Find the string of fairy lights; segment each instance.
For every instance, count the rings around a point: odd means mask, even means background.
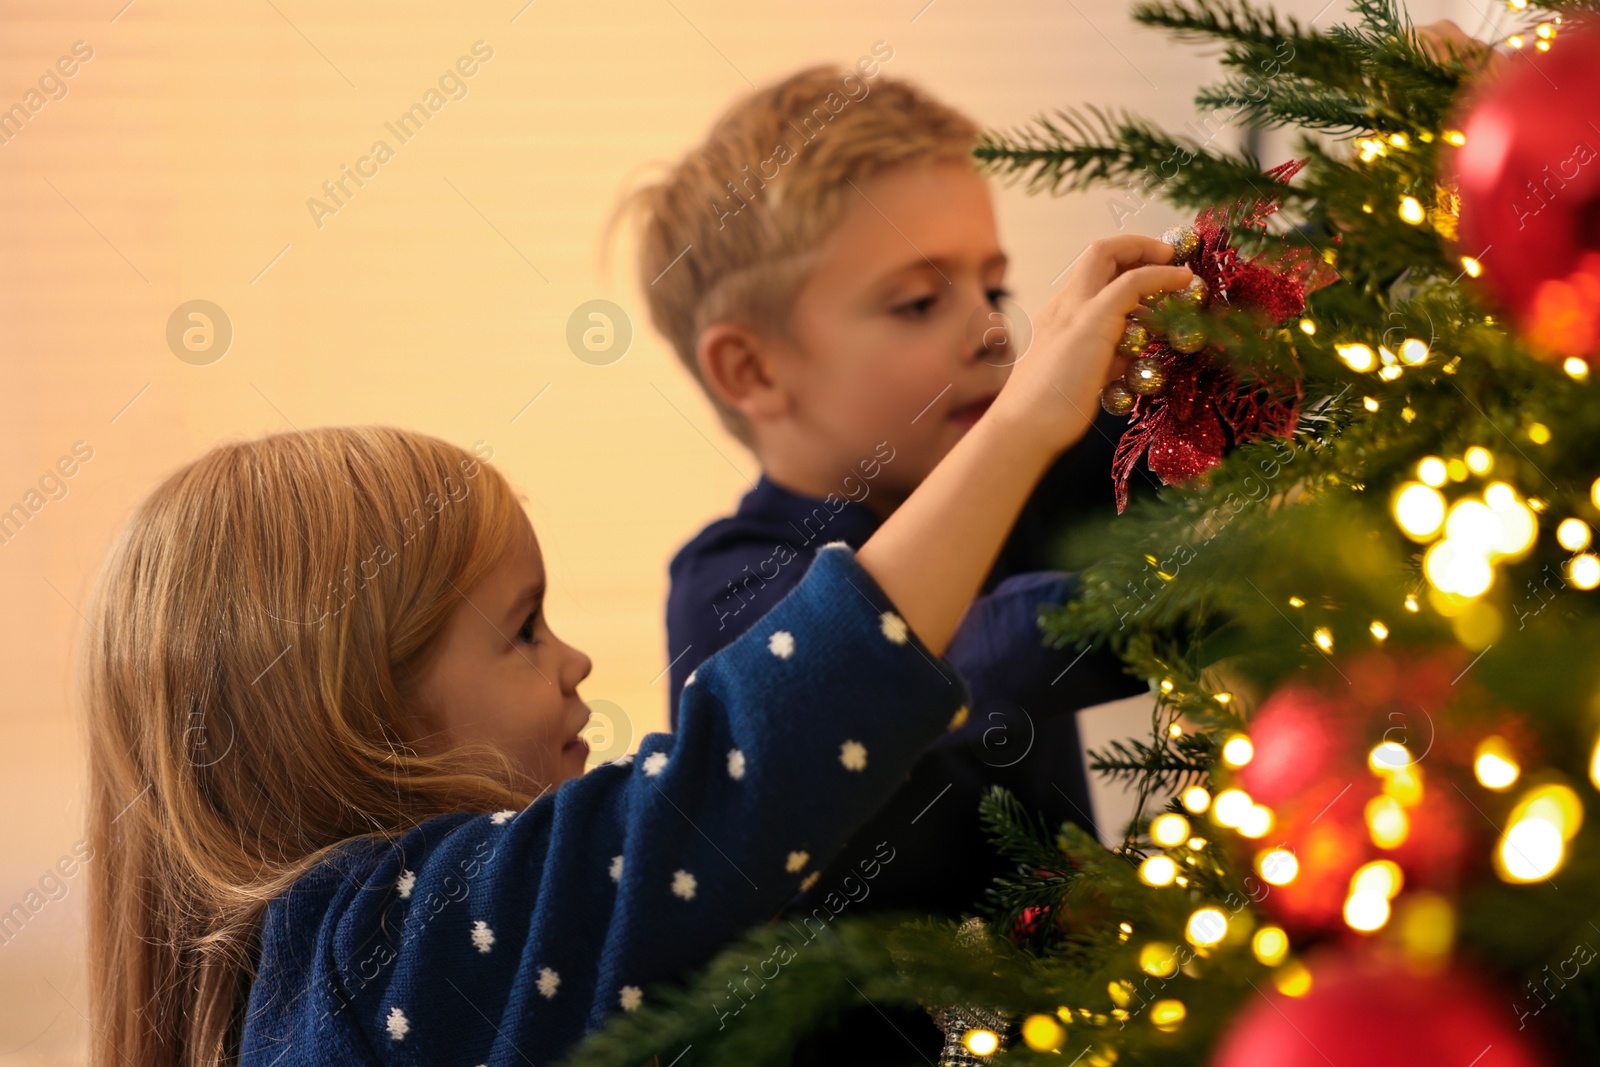
[[[1480,600],[1494,585],[1498,568],[1527,557],[1544,527],[1570,556],[1562,567],[1567,583],[1580,590],[1600,588],[1600,560],[1589,523],[1573,514],[1555,520],[1551,501],[1521,493],[1511,481],[1494,477],[1498,457],[1485,445],[1472,445],[1456,456],[1425,455],[1391,497],[1389,511],[1402,534],[1425,549],[1422,568],[1429,605],[1445,616],[1460,616],[1462,603]],[[1217,852],[1232,834],[1252,857],[1250,867],[1269,887],[1289,886],[1303,875],[1302,863],[1290,847],[1262,844],[1277,824],[1276,813],[1234,782],[1234,774],[1255,759],[1255,746],[1247,732],[1233,729],[1220,738],[1218,792],[1193,784],[1177,797],[1181,811],[1164,811],[1149,822],[1146,833],[1150,846],[1136,868],[1139,880],[1154,890],[1195,895],[1198,876],[1224,874]],[[1577,791],[1545,774],[1527,784],[1512,740],[1495,733],[1479,741],[1473,753],[1472,772],[1480,788],[1506,796],[1523,784],[1492,850],[1493,868],[1502,882],[1525,885],[1549,880],[1562,866],[1585,812]],[[1282,994],[1299,998],[1312,989],[1312,973],[1295,955],[1289,932],[1277,924],[1260,922],[1247,906],[1229,911],[1201,898],[1181,925],[1185,951],[1173,940],[1145,939],[1136,952],[1138,969],[1151,978],[1200,977],[1196,961],[1245,945]],[[1363,936],[1390,928],[1403,952],[1416,962],[1448,959],[1457,933],[1456,907],[1445,895],[1421,889],[1406,892],[1401,864],[1381,856],[1354,869],[1344,895],[1343,923]],[[1380,787],[1361,812],[1367,835],[1379,852],[1392,852],[1407,843],[1426,790],[1424,768],[1404,743],[1386,740],[1370,748],[1365,765]],[[1117,978],[1108,984],[1109,1011],[1067,1006],[1026,1016],[1019,1027],[1022,1041],[1033,1051],[1060,1052],[1074,1023],[1126,1025],[1136,993],[1132,981]],[[1455,373],[1461,358],[1443,358],[1422,338],[1408,337],[1393,347],[1351,340],[1332,347],[1350,370],[1389,382],[1432,362],[1445,374]],[[1378,133],[1355,141],[1356,159],[1368,163],[1437,139],[1458,149],[1467,143],[1461,130]],[[1408,226],[1431,225],[1452,237],[1457,205],[1442,192],[1432,208],[1413,195],[1401,196],[1393,209]],[[1508,48],[1549,52],[1564,20],[1557,15],[1503,38]],[[1167,995],[1142,1006],[1147,1024],[1166,1034],[1178,1030],[1189,1012],[1182,998]],[[977,1025],[960,1036],[961,1048],[981,1061],[1002,1050],[1004,1042],[995,1030]],[[1091,1067],[1109,1067],[1119,1056],[1112,1045],[1093,1044],[1080,1060]],[[1588,380],[1589,363],[1574,355],[1560,365],[1573,381]],[[1533,421],[1520,431],[1534,446],[1550,443],[1551,430]],[[1324,654],[1333,652],[1333,630],[1322,625],[1311,630],[1311,640]],[[1477,258],[1463,254],[1458,259],[1466,276],[1479,279],[1486,268]],[[1590,756],[1589,779],[1600,790],[1599,739]],[[1377,644],[1389,638],[1389,625],[1375,618],[1367,629]],[[1403,595],[1404,611],[1420,612],[1423,600],[1415,592]],[[1117,937],[1126,944],[1137,934],[1131,923],[1121,922]],[[1228,705],[1232,694],[1197,692],[1194,696]],[[1316,336],[1318,323],[1306,316],[1297,325],[1305,335]],[[1456,633],[1469,648],[1485,644],[1459,626]],[[1164,698],[1172,698],[1177,687],[1170,677],[1158,684]],[[1378,397],[1366,396],[1362,406],[1374,413],[1383,405]],[[1589,499],[1600,510],[1600,479],[1594,480]],[[1526,11],[1529,0],[1506,0],[1510,12]],[[1409,424],[1417,414],[1407,403],[1399,414]],[[1176,737],[1183,727],[1173,720],[1166,729]],[[1121,400],[1129,407],[1140,382]],[[1289,606],[1304,609],[1305,601],[1291,596]]]

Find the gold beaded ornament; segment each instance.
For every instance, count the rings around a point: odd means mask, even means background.
[[[1101,394],[1102,408],[1110,414],[1124,416],[1131,412],[1138,397],[1158,395],[1166,386],[1167,375],[1158,358],[1144,355],[1151,340],[1150,329],[1141,321],[1130,318],[1117,345],[1117,354],[1133,359],[1124,378],[1105,387]],[[1163,307],[1182,307],[1198,310],[1205,307],[1210,297],[1209,286],[1197,273],[1185,288],[1173,293],[1163,293],[1145,300],[1145,304]],[[1174,248],[1174,265],[1188,265],[1200,251],[1200,238],[1193,226],[1176,226],[1161,234],[1161,240]],[[1203,326],[1198,323],[1179,327],[1169,332],[1166,342],[1176,351],[1191,355],[1205,346],[1206,336]]]

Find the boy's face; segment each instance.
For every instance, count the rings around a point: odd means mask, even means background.
[[[774,372],[793,398],[790,431],[774,438],[777,447],[810,454],[823,481],[856,471],[886,440],[895,455],[872,480],[868,503],[892,507],[911,492],[982,414],[1007,379],[1011,357],[995,333],[1007,261],[1000,248],[988,188],[967,162],[900,167],[859,185],[860,193],[819,249],[818,263],[797,294],[789,338],[774,346]]]
[[[475,587],[466,590],[443,631],[439,653],[421,680],[420,697],[432,734],[424,741],[429,750],[466,742],[487,742],[510,755],[521,771],[540,786],[554,787],[583,773],[589,748],[579,736],[591,714],[576,690],[593,665],[587,655],[558,639],[550,629],[543,608],[545,572],[539,547],[530,523],[522,514],[518,539]]]

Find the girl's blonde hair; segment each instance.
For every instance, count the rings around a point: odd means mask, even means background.
[[[518,535],[522,508],[506,479],[471,453],[431,436],[385,427],[337,427],[287,433],[219,446],[170,476],[145,499],[119,534],[99,577],[89,618],[85,672],[91,781],[90,952],[94,1066],[186,1067],[232,1062],[259,950],[258,929],[265,907],[341,841],[360,836],[392,837],[440,813],[526,808],[534,795],[504,755],[482,748],[423,753],[426,716],[415,690],[452,611]]]

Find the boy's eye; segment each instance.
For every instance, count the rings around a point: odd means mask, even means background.
[[[918,318],[923,317],[937,300],[936,295],[929,295],[899,305],[894,308],[895,313],[910,318]]]
[[[517,632],[516,636],[519,641],[530,644],[536,643],[533,634],[535,623],[537,616],[537,611],[529,614],[527,618]]]
[[[999,287],[988,290],[986,294],[991,304],[998,308],[1001,303],[1014,295],[1011,290],[1003,287]]]

